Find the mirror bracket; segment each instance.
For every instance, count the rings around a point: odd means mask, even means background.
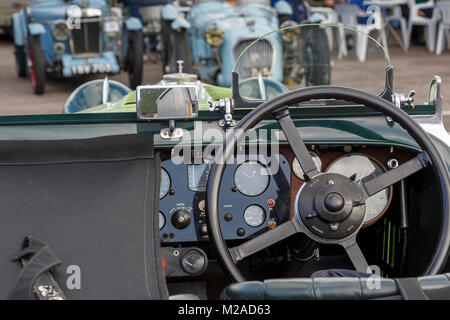
[[[235,126],[235,120],[234,120],[232,115],[234,107],[234,100],[231,98],[220,99],[217,103],[214,99],[210,98],[209,97],[208,102],[210,106],[209,111],[214,112],[218,111],[223,113],[224,114],[224,118],[220,120],[219,121],[218,123],[220,127],[228,126],[230,127]]]
[[[383,98],[389,101],[389,102],[393,102],[393,95],[394,71],[394,67],[389,65],[386,69],[386,78],[384,91],[378,96],[382,98]]]
[[[175,120],[169,120],[169,128],[165,128],[160,131],[160,134],[161,138],[166,139],[170,139],[179,138],[183,137],[183,130],[180,128],[176,128],[175,124]]]

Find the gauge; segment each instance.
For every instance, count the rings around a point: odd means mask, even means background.
[[[364,182],[372,179],[379,175],[383,174],[386,170],[382,165],[375,160],[363,155],[354,154],[342,157],[334,161],[327,171],[329,173],[337,173],[349,177],[356,175],[355,181],[361,184]],[[373,195],[366,200],[366,214],[364,220],[364,224],[367,225],[372,223],[379,219],[386,210],[392,197],[392,187],[389,187]]]
[[[171,186],[171,180],[169,175],[165,169],[163,168],[161,168],[161,175],[160,194],[160,199],[162,199],[168,192]]]
[[[264,192],[269,184],[269,172],[266,167],[255,161],[249,161],[240,165],[236,170],[234,176],[234,182],[239,191],[245,195],[250,196],[256,196]]]
[[[299,162],[298,162],[297,158],[294,158],[292,165],[293,171],[294,173],[299,179],[304,180],[304,174],[303,170],[300,166]],[[321,171],[322,167],[322,162],[318,155],[312,152],[310,152],[310,155],[318,170],[319,171]]]
[[[205,270],[207,265],[207,259],[205,253],[199,249],[195,248],[196,249],[189,249],[185,251],[182,255],[180,259],[181,266],[183,270],[187,273],[192,274],[199,274]]]
[[[209,173],[211,166],[211,164],[209,164],[205,162],[205,163],[200,164],[196,165],[188,165],[188,173],[189,189],[193,191],[206,191],[206,189]]]
[[[165,223],[165,218],[164,214],[160,211],[159,212],[159,230],[160,230],[164,227]]]
[[[263,224],[266,218],[266,214],[263,208],[257,205],[252,205],[248,207],[247,208],[244,213],[244,219],[247,224],[252,227],[258,227]]]

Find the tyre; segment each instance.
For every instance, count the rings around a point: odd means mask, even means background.
[[[133,90],[142,83],[143,73],[143,38],[142,31],[131,31],[127,57],[127,69],[129,77],[129,87]]]
[[[192,57],[191,53],[191,49],[188,35],[186,29],[177,30],[173,30],[171,28],[162,34],[167,38],[163,42],[166,46],[164,49],[165,56],[167,57],[164,66],[164,73],[178,73],[178,65],[177,61],[181,60],[184,62],[183,67],[183,73],[193,73]],[[168,23],[166,26],[170,26]]]
[[[329,85],[330,81],[331,66],[330,65],[330,52],[327,37],[324,29],[317,26],[309,27],[306,33],[303,45],[303,60],[305,68],[305,74],[306,86]]]
[[[26,57],[24,46],[21,46],[15,45],[15,50],[14,50],[16,65],[16,69],[18,77],[26,77],[27,60]]]
[[[26,77],[27,71],[27,59],[25,51],[25,47],[23,45],[21,46],[14,44],[14,52],[16,65],[16,69],[18,77]],[[14,38],[12,34],[13,26],[13,21],[11,21],[11,26],[10,30],[13,41],[13,37]]]
[[[40,36],[31,36],[29,42],[30,42],[29,59],[30,61],[29,72],[33,88],[35,94],[43,94],[45,90],[46,74],[45,72],[46,68],[46,64],[44,55],[42,49],[41,45]]]

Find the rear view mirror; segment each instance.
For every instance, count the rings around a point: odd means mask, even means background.
[[[137,88],[137,114],[139,119],[148,120],[177,120],[196,118],[198,114],[198,91],[196,86],[179,85],[171,86],[141,86]]]

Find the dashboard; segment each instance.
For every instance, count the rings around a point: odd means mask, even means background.
[[[221,185],[219,202],[220,218],[223,236],[227,240],[248,239],[275,227],[293,217],[295,197],[304,184],[303,173],[290,147],[280,146],[278,153],[262,161],[257,157],[246,154],[236,156],[226,168]],[[159,225],[161,243],[208,241],[206,217],[206,192],[208,177],[213,161],[207,159],[196,163],[187,163],[180,157],[171,159],[169,155],[162,163],[161,175]],[[321,145],[311,145],[307,147],[319,171],[339,173],[361,183],[397,166],[415,156],[413,152],[386,146],[375,146],[345,145],[341,146]],[[394,190],[392,186],[370,197],[367,201],[364,227],[374,224],[387,212],[394,196]]]

